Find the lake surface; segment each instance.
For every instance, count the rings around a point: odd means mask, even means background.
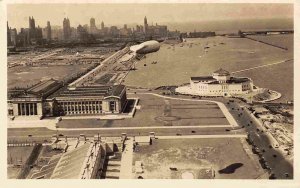
[[[233,72],[257,66],[265,65],[282,61],[289,59],[293,59],[293,35],[276,35],[276,40],[277,44],[280,36],[285,46],[288,46],[288,51],[248,39],[237,38],[215,37],[200,39],[188,39],[185,43],[172,46],[169,44],[162,44],[160,49],[157,53],[147,54],[146,58],[138,62],[136,66],[137,70],[130,72],[125,81],[125,84],[131,86],[148,87],[153,88],[165,85],[179,85],[184,83],[188,83],[191,76],[198,76],[209,75],[214,71],[220,68]],[[252,78],[255,84],[259,87],[266,87],[273,90],[281,92],[283,96],[278,101],[293,100],[293,61],[288,62],[247,71],[236,74],[238,76],[246,76]],[[157,64],[152,64],[153,61],[157,61]],[[209,47],[205,52],[204,47]],[[270,40],[270,35],[267,39]]]

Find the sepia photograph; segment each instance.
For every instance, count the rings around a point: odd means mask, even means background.
[[[7,179],[111,179],[143,179],[248,180],[257,181],[294,180],[294,27],[294,3],[208,3],[198,2],[188,3],[166,2],[162,3],[140,2],[118,2],[42,3],[35,1],[22,1],[13,3],[6,3],[6,69],[7,79],[3,81],[7,87],[3,119],[7,119],[6,147],[7,151]]]

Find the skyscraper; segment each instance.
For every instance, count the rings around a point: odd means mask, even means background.
[[[33,17],[29,17],[29,31],[28,36],[29,34],[28,38],[31,43],[32,38],[33,40],[37,37],[35,36],[36,34],[35,29],[36,31],[35,25],[35,21]]]
[[[35,28],[35,21],[32,15],[31,19],[29,16],[29,29],[34,30]]]
[[[97,28],[95,23],[95,19],[93,18],[91,18],[90,21],[90,33],[92,34],[96,34],[97,32]]]
[[[47,40],[51,40],[51,28],[50,21],[47,21],[46,34],[46,38]]]
[[[101,25],[101,30],[104,30],[104,22],[102,20]]]
[[[8,21],[7,23],[7,46],[10,46],[11,44],[11,40],[10,29],[8,25]]]
[[[144,33],[147,34],[148,27],[147,18],[145,15],[144,20]]]
[[[63,36],[64,40],[69,40],[71,35],[71,33],[70,22],[68,18],[64,18],[63,23]]]

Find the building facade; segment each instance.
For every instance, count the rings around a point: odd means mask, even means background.
[[[212,74],[212,76],[191,77],[189,86],[184,86],[176,88],[176,92],[184,94],[190,94],[204,96],[229,96],[242,94],[246,94],[252,91],[253,89],[253,82],[250,78],[242,77],[232,77],[228,71],[221,69],[219,69]]]
[[[63,23],[63,39],[65,40],[69,40],[71,35],[71,33],[70,20],[68,18],[64,18]]]
[[[69,115],[92,114],[121,113],[124,109],[127,102],[126,89],[124,85],[117,85],[115,86],[89,86],[77,87],[74,89],[67,89],[62,91],[55,94],[53,104],[54,114],[58,116]]]
[[[45,116],[52,116],[53,114],[52,101],[47,99],[51,94],[59,89],[62,85],[58,82],[52,79],[45,81],[41,82],[27,89],[20,89],[10,90],[8,93],[8,117],[25,116],[34,116],[40,119]]]
[[[40,119],[44,117],[54,116],[75,115],[86,114],[90,115],[116,113],[122,113],[127,103],[126,90],[125,85],[101,86],[85,86],[69,89],[58,81],[51,79],[39,83],[27,89],[16,89],[8,91],[8,116],[12,119],[18,116],[29,117],[36,117]]]

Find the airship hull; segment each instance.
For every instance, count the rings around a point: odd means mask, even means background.
[[[143,54],[152,53],[158,51],[160,48],[160,46],[159,42],[158,42],[154,40],[150,40],[152,41],[147,41],[138,45],[135,45],[130,48],[130,49],[138,54]]]

